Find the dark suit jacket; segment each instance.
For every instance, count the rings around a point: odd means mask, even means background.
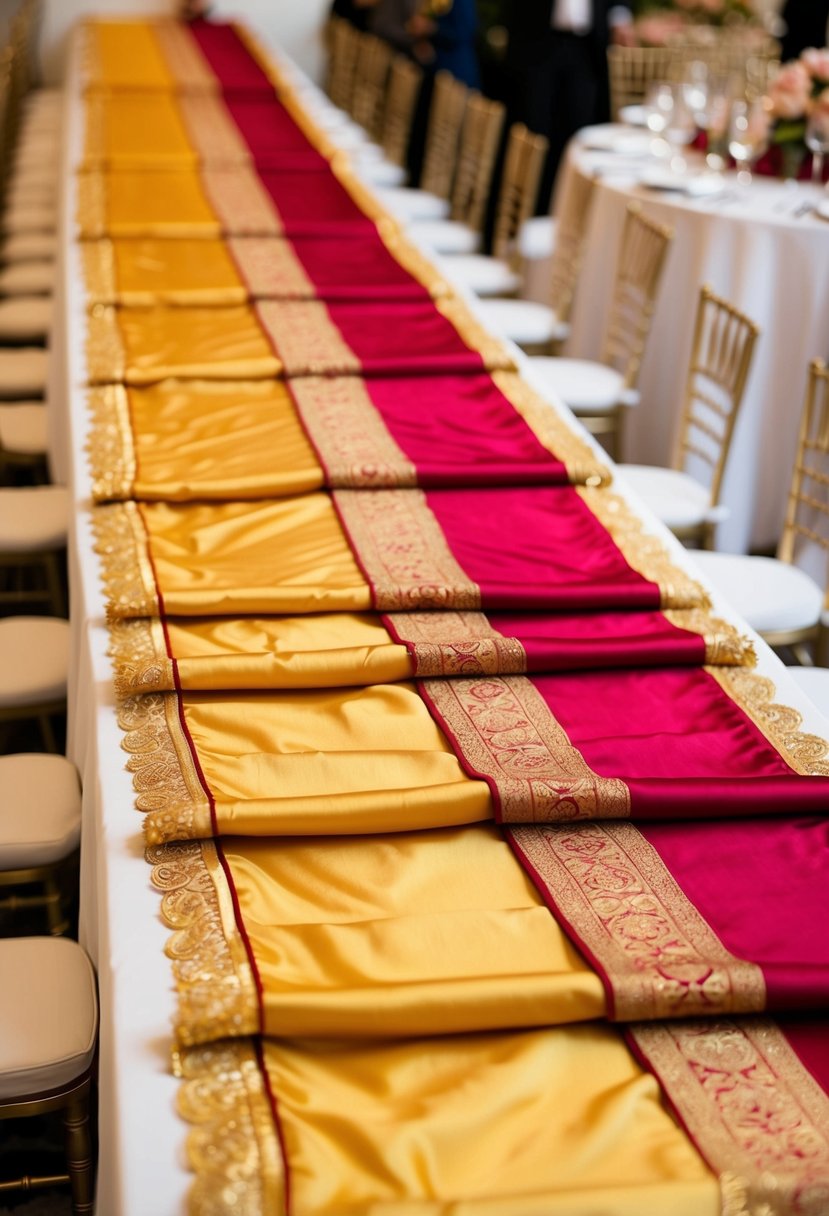
[[[512,0],[506,7],[506,23],[509,35],[508,62],[515,67],[535,65],[543,60],[551,33],[551,19],[554,0]],[[608,15],[609,9],[619,6],[620,0],[593,0],[593,23],[589,36],[599,58],[603,58],[609,39]],[[623,7],[631,7],[622,0]]]

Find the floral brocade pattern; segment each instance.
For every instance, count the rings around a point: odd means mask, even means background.
[[[664,610],[665,618],[676,627],[700,634],[705,644],[705,661],[707,665],[755,667],[757,659],[754,645],[751,639],[741,634],[732,624],[714,615],[706,609],[691,609],[687,610]]]
[[[185,92],[198,92],[218,90],[219,83],[191,35],[188,29],[176,21],[159,19],[154,23],[153,32],[156,40],[161,50],[167,67],[179,90]]]
[[[263,237],[228,237],[226,246],[235,261],[252,299],[273,297],[280,299],[314,299],[318,293],[306,273],[290,242],[279,238]]]
[[[802,716],[795,708],[775,702],[776,688],[770,679],[746,669],[710,667],[706,669],[736,703],[742,708],[795,772],[807,776],[829,776],[829,740],[801,731]]]
[[[137,505],[133,502],[97,505],[92,515],[92,525],[95,538],[95,550],[101,559],[101,579],[107,595],[107,618],[112,619],[158,616],[160,609],[155,583],[147,550],[147,537]]]
[[[261,300],[255,306],[258,319],[266,333],[286,375],[340,375],[359,374],[361,370],[360,360],[345,341],[339,329],[332,320],[325,304],[319,301],[289,301]]]
[[[108,652],[113,661],[115,690],[120,699],[142,693],[156,693],[175,689],[174,663],[167,656],[163,643],[163,628],[159,620],[151,617],[111,621],[109,625],[110,646]]]
[[[414,675],[419,678],[511,674],[523,674],[527,669],[527,655],[519,639],[504,636],[494,629],[484,613],[466,612],[416,612],[390,615],[387,620],[396,637],[407,646],[415,666]]]
[[[92,423],[87,448],[92,478],[92,494],[96,503],[129,499],[133,492],[136,473],[136,461],[126,388],[121,385],[107,385],[89,389],[87,396],[87,404]]]
[[[219,96],[204,93],[179,96],[177,103],[190,141],[202,161],[235,164],[250,161],[250,152]]]
[[[201,180],[202,186],[221,226],[223,232],[251,236],[261,235],[278,236],[283,232],[282,221],[273,203],[253,169],[244,165],[236,165],[230,168],[204,165],[201,170]]]

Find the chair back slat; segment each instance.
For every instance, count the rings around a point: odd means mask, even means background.
[[[391,163],[400,167],[405,167],[415,111],[423,79],[423,71],[402,55],[395,55],[391,66],[380,140],[386,159]]]
[[[829,555],[829,370],[823,360],[814,360],[810,366],[791,485],[787,505],[786,516],[777,555],[782,561],[793,562],[799,557],[798,537]],[[829,560],[824,560],[823,580],[827,587],[825,603],[829,608]]]
[[[355,70],[355,79],[351,111],[354,120],[362,126],[374,140],[380,141],[387,87],[394,51],[387,42],[371,34],[363,34],[360,39]]]
[[[548,140],[543,136],[530,132],[524,124],[514,124],[510,129],[500,188],[493,235],[493,255],[504,260],[517,261],[517,239],[524,223],[533,214],[538,194],[542,170],[548,147]]]
[[[457,166],[451,196],[451,218],[467,225],[475,231],[482,231],[491,186],[498,146],[506,112],[503,104],[473,93],[467,102],[457,159]]]
[[[556,234],[550,269],[550,304],[560,324],[568,322],[572,308],[577,283],[584,255],[587,227],[595,189],[595,181],[592,177],[577,172],[567,175],[565,188],[556,210]]]
[[[436,74],[429,114],[423,164],[419,185],[421,189],[445,199],[450,199],[459,143],[469,91],[467,86],[446,71],[441,71]]]

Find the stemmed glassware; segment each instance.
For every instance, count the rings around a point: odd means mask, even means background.
[[[768,116],[760,99],[744,99],[740,98],[733,101],[731,107],[728,134],[728,149],[738,168],[738,181],[746,184],[751,182],[751,172],[750,167],[763,150],[767,142],[769,125]]]
[[[822,187],[823,181],[824,157],[829,151],[829,110],[825,107],[816,107],[811,114],[808,121],[805,134],[805,142],[812,154],[812,180],[814,184]]]

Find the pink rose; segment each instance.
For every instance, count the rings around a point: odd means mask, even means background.
[[[774,117],[785,119],[796,119],[802,117],[808,109],[811,92],[811,79],[807,70],[800,61],[792,61],[781,68],[769,91],[769,96]]]
[[[723,12],[724,6],[724,0],[700,0],[700,6],[703,11],[713,15],[717,15]]]
[[[684,28],[685,22],[679,14],[667,14],[641,18],[636,24],[636,32],[641,43],[648,46],[657,47],[664,46]]]
[[[804,65],[811,77],[817,80],[829,82],[829,48],[818,49],[814,48],[809,48],[802,53],[800,62]]]

